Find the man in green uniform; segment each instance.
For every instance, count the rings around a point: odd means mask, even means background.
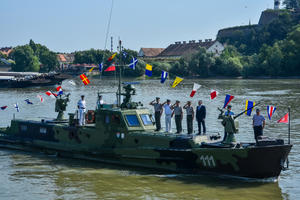
[[[182,107],[180,105],[180,101],[178,100],[177,99],[175,105],[172,106],[173,112],[172,111],[172,116],[171,116],[172,118],[175,114],[175,120],[177,132],[176,133],[178,134],[182,132],[182,126],[183,112]]]
[[[188,134],[192,134],[193,132],[193,126],[194,114],[194,110],[191,104],[191,101],[188,101],[186,105],[183,107],[186,111],[187,119],[187,128]]]

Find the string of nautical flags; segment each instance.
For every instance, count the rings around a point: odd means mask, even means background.
[[[256,103],[247,99],[245,105],[245,114],[250,117],[254,107],[255,107]],[[114,53],[107,59],[112,63],[103,71],[108,72],[116,71],[116,67],[115,63],[116,62],[112,62],[116,56],[118,53]],[[61,95],[63,95],[63,90],[61,86],[58,86],[56,89],[57,93],[50,91],[45,92],[46,95],[52,98],[56,98]],[[276,110],[276,106],[268,105],[267,108],[267,113],[270,121]],[[225,109],[234,98],[234,96],[226,93],[225,97],[223,109]],[[198,90],[203,86],[194,82],[192,90],[189,97],[193,98]],[[149,64],[146,64],[145,71],[145,76],[152,77],[153,66]],[[133,56],[129,65],[128,63],[128,67],[135,70],[136,66],[139,60]],[[163,85],[168,78],[169,72],[162,70],[161,75],[161,79],[160,81]],[[180,77],[176,76],[171,86],[173,88],[179,85],[184,79]],[[81,74],[80,77],[84,85],[88,85],[91,82],[85,74]],[[211,90],[210,99],[213,100],[219,96],[219,92],[215,90]],[[279,120],[278,119],[278,123],[288,123],[289,117],[288,112],[284,117]],[[103,62],[98,65],[100,73],[102,73],[104,67]],[[20,112],[18,102],[13,105],[17,112]],[[42,104],[44,100],[41,94],[36,96]],[[26,104],[33,105],[32,101],[28,99],[25,99]],[[9,107],[5,105],[5,106],[0,107],[0,110],[5,110]],[[88,72],[91,72],[98,66],[94,65]],[[76,85],[75,81],[70,80],[69,83],[72,85]],[[122,56],[126,58],[127,54],[123,52]]]

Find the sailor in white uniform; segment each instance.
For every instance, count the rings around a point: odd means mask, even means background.
[[[82,99],[78,101],[79,117],[79,125],[81,126],[85,125],[85,117],[86,105],[86,101],[84,99],[84,95],[82,95],[81,98]]]

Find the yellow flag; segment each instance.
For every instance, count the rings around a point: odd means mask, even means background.
[[[93,67],[88,71],[91,72],[92,72],[95,67]]]
[[[172,88],[175,88],[182,80],[183,82],[183,78],[177,77],[176,77],[173,83]]]

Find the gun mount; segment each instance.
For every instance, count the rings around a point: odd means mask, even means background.
[[[59,112],[58,113],[56,120],[59,121],[63,121],[64,119],[64,111],[66,111],[66,108],[68,104],[67,104],[69,101],[70,92],[69,94],[65,95],[64,99],[61,94],[56,100],[55,107],[55,112]]]
[[[143,106],[144,105],[140,102],[132,102],[132,95],[136,95],[136,89],[130,84],[127,85],[123,87],[125,91],[125,93],[121,93],[121,95],[125,97],[122,104],[121,103],[121,108],[134,109],[135,109],[139,106]]]

